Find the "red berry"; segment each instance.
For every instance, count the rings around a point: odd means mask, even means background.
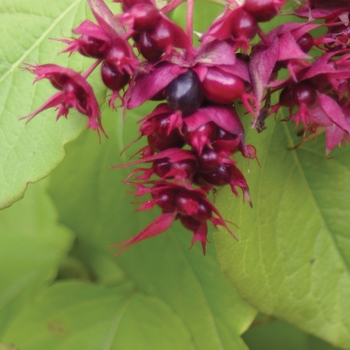
[[[138,3],[132,7],[128,12],[133,16],[134,20],[134,24],[133,29],[137,31],[147,31],[152,29],[156,24],[160,18],[160,14],[158,10],[154,5],[145,3]]]
[[[63,74],[58,73],[49,77],[51,83],[55,88],[59,90],[63,90],[65,84],[70,78],[67,76],[69,75]]]
[[[83,55],[84,56],[90,57],[98,59],[99,58],[103,58],[105,54],[106,50],[108,46],[107,45],[104,41],[91,37],[87,35],[83,35],[78,39],[80,44],[79,53]]]
[[[126,73],[119,73],[121,72],[115,70],[113,66],[111,66],[108,62],[104,61],[101,68],[101,76],[104,84],[109,88],[114,91],[118,91],[123,88],[124,88],[127,83],[128,83],[130,79],[130,75]]]
[[[231,27],[231,31],[234,38],[238,39],[240,38],[244,38],[248,40],[249,42],[256,34],[258,29],[258,25],[256,19],[248,12],[243,9],[240,9],[236,11],[236,15],[234,17],[232,21]]]
[[[169,23],[168,21],[159,20],[158,22],[150,33],[150,37],[155,47],[163,52],[165,52],[167,48],[173,44],[174,40],[173,33],[173,29]]]
[[[185,216],[181,215],[179,216],[181,224],[187,229],[191,231],[197,231],[199,228],[201,224],[201,222],[195,219],[191,216]]]
[[[282,6],[278,4],[278,0],[246,0],[244,3],[244,8],[259,22],[264,22],[269,21],[278,14],[278,8]]]
[[[313,46],[314,42],[313,38],[309,33],[305,33],[304,35],[300,37],[297,41],[297,43],[301,49],[302,51],[306,53],[310,51]]]
[[[310,106],[316,102],[317,94],[315,89],[309,83],[305,82],[302,82],[298,84],[293,88],[293,98],[295,103],[300,106],[301,105],[306,105]]]
[[[209,100],[215,103],[224,104],[232,104],[236,100],[241,97],[245,90],[245,86],[244,81],[240,78],[234,75],[224,72],[218,68],[213,67],[208,69],[208,72],[202,84],[205,96]]]
[[[219,158],[218,153],[214,150],[209,148],[205,148],[200,155],[197,156],[199,167],[199,172],[212,172],[217,170],[220,165],[219,162]]]
[[[155,47],[152,41],[148,32],[143,32],[141,35],[139,42],[139,48],[140,52],[146,60],[151,62],[155,62],[159,60],[163,53],[163,51]]]
[[[112,67],[113,67],[117,70],[119,69],[118,68],[125,59],[125,58],[129,56],[129,52],[127,46],[123,44],[120,42],[114,44],[110,47],[106,53],[105,57],[105,61]]]
[[[293,107],[295,104],[293,94],[293,90],[290,88],[286,87],[281,91],[279,99],[279,104],[285,107]]]
[[[196,130],[192,131],[188,131],[188,128],[185,122],[182,130],[186,143],[190,145],[199,153],[201,153],[204,145],[209,145],[215,140],[217,128],[216,124],[214,122],[210,122],[200,126]]]
[[[157,205],[162,209],[163,213],[168,212],[173,212],[175,209],[175,203],[176,195],[175,191],[174,191],[168,189],[157,192],[152,192],[152,196],[156,201]]]
[[[231,179],[231,173],[230,168],[223,165],[220,165],[217,170],[210,173],[201,173],[201,177],[208,183],[215,186],[221,186],[225,185],[229,183]]]

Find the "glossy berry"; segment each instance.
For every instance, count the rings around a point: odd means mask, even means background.
[[[127,47],[126,46],[121,44],[121,42],[112,45],[107,51],[105,56],[105,60],[110,66],[115,68],[117,71],[124,59],[129,56],[129,52]]]
[[[95,58],[97,59],[105,57],[105,53],[108,46],[107,45],[104,41],[97,39],[87,35],[82,35],[79,39],[80,46],[78,52],[84,56]]]
[[[329,93],[332,88],[332,86],[326,74],[320,74],[308,79],[308,82],[317,90],[324,93]]]
[[[221,128],[218,128],[217,135],[217,136],[214,142],[212,143],[213,149],[217,151],[217,152],[222,151],[231,153],[236,151],[241,145],[241,140],[240,136],[236,135],[233,134]]]
[[[179,215],[179,218],[182,225],[187,229],[191,231],[197,231],[201,225],[201,221],[197,220],[191,216],[189,216]]]
[[[147,31],[152,29],[160,18],[160,14],[158,10],[154,5],[145,3],[139,3],[130,8],[129,13],[134,17],[134,22],[133,29],[137,31]]]
[[[150,38],[156,49],[160,50],[164,53],[168,47],[173,45],[174,41],[174,38],[173,29],[169,23],[168,21],[160,20],[159,20],[153,29],[150,33]]]
[[[232,104],[236,100],[241,97],[245,90],[245,85],[243,80],[235,75],[224,72],[218,68],[214,67],[208,69],[208,72],[202,84],[205,96],[209,100],[215,103],[224,104]]]
[[[121,72],[115,70],[113,66],[111,66],[108,62],[104,61],[101,68],[101,75],[103,83],[109,88],[114,91],[118,91],[125,87],[127,83],[128,83],[130,79],[130,75],[125,72],[126,73],[119,73]]]
[[[300,106],[301,105],[305,105],[309,106],[315,103],[316,102],[317,94],[315,89],[309,83],[305,82],[302,82],[298,84],[293,88],[293,98],[295,103]]]
[[[182,130],[186,143],[190,145],[195,149],[197,153],[201,153],[204,146],[211,144],[215,140],[217,128],[216,123],[210,122],[202,125],[193,131],[188,131],[188,127],[185,123]]]
[[[168,212],[173,212],[175,209],[175,202],[176,194],[174,191],[167,189],[159,191],[153,192],[152,193],[152,198],[156,200],[157,205],[162,209],[163,213]]]
[[[186,174],[186,178],[190,177],[195,172],[197,167],[195,161],[191,159],[186,159],[176,162],[170,163],[168,159],[159,159],[161,160],[156,160],[153,164],[153,169],[155,173],[156,174],[160,177],[165,177],[172,170],[181,170],[185,172]]]
[[[200,199],[194,194],[190,192],[184,191],[180,191],[180,193],[176,196],[175,205],[177,211],[182,215],[192,215],[197,213]]]
[[[203,100],[204,96],[202,87],[199,79],[196,73],[189,69],[187,72],[180,75],[176,78],[167,86],[166,91],[166,96],[168,103],[169,107],[173,110],[180,110],[185,115],[191,114],[196,111],[201,104]]]
[[[125,12],[129,11],[132,7],[141,3],[147,4],[151,4],[152,6],[152,0],[125,0],[119,1],[120,0],[114,2],[122,2],[122,7],[124,12]]]
[[[168,129],[170,122],[167,116],[155,118],[151,121],[153,125],[153,131],[148,137],[148,141],[149,145],[153,150],[157,152],[170,148],[180,148],[184,145],[184,141],[182,136],[177,128],[172,130],[169,133]]]
[[[198,163],[199,167],[199,171],[207,173],[208,172],[212,172],[217,170],[220,164],[219,163],[219,156],[217,152],[213,149],[207,148],[205,148],[200,155],[197,156]]]
[[[246,0],[244,3],[244,8],[259,22],[264,22],[269,21],[273,18],[278,14],[278,8],[276,4],[276,0]]]
[[[256,19],[248,12],[243,9],[240,9],[236,11],[236,15],[235,16],[232,20],[231,26],[231,30],[233,37],[237,39],[240,38],[244,38],[248,40],[248,41],[252,39],[256,34],[258,29],[258,25]]]
[[[231,179],[231,173],[230,168],[223,165],[220,165],[217,170],[210,173],[201,173],[201,177],[208,183],[215,186],[221,186],[225,185],[229,183]]]
[[[88,104],[88,97],[84,89],[72,80],[70,78],[65,84],[63,88],[63,92],[68,96],[74,96],[74,97],[78,102],[77,108],[80,113],[86,114],[87,112],[86,108]],[[75,106],[68,104],[70,105],[66,105],[67,109]]]
[[[70,79],[67,75],[63,74],[57,74],[50,76],[49,80],[54,87],[59,90],[63,90],[66,83]]]
[[[306,33],[300,37],[297,41],[297,43],[301,49],[302,51],[306,53],[310,51],[313,46],[314,42],[313,37],[308,33]]]
[[[203,201],[199,201],[198,207],[197,209],[197,213],[193,214],[192,216],[193,218],[198,220],[203,221],[210,219],[212,215],[212,210],[210,206],[207,202]]]
[[[143,32],[140,37],[139,44],[139,48],[140,52],[145,59],[150,62],[155,62],[159,60],[163,53],[163,51],[156,48],[153,43],[148,32]]]
[[[279,104],[285,107],[292,107],[295,105],[293,91],[291,88],[287,87],[281,91],[279,99]]]

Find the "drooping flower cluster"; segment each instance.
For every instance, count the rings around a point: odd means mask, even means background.
[[[229,185],[234,195],[241,195],[251,206],[251,199],[247,182],[237,163],[236,152],[249,159],[257,159],[254,146],[246,144],[244,128],[234,106],[241,104],[253,117],[252,125],[260,132],[265,128],[265,119],[279,110],[281,106],[289,108],[290,115],[287,119],[302,125],[305,139],[325,129],[327,153],[350,136],[349,92],[350,81],[349,52],[350,42],[349,17],[350,7],[347,1],[333,1],[311,0],[296,8],[295,15],[305,19],[304,23],[296,22],[281,24],[267,34],[262,31],[258,22],[270,21],[279,14],[286,0],[246,0],[243,4],[230,0],[222,13],[200,38],[200,45],[194,47],[192,41],[192,0],[188,0],[188,14],[186,32],[165,15],[180,4],[183,0],[173,0],[160,10],[153,0],[119,0],[123,13],[114,15],[102,0],[87,0],[98,23],[85,21],[72,32],[80,36],[75,39],[56,39],[68,44],[62,52],[79,53],[95,60],[90,69],[82,75],[69,69],[50,64],[25,67],[40,79],[47,78],[59,91],[38,109],[24,118],[30,119],[45,109],[56,107],[59,111],[57,117],[68,115],[70,107],[89,117],[88,127],[105,134],[101,122],[101,114],[91,86],[86,80],[91,72],[100,65],[102,82],[113,92],[109,104],[113,109],[118,98],[124,110],[136,108],[149,100],[159,101],[157,107],[140,121],[139,138],[147,138],[147,145],[137,152],[141,158],[114,168],[138,166],[124,182],[135,187],[137,196],[149,195],[138,210],[149,210],[156,206],[161,209],[161,215],[136,236],[117,244],[122,246],[118,253],[137,242],[164,232],[177,220],[193,234],[192,244],[199,240],[205,254],[209,220],[215,227],[223,226],[235,237],[225,220],[208,198],[221,186]],[[271,95],[279,92],[279,102],[271,107]],[[315,33],[319,27],[326,27],[327,33],[317,37]],[[308,53],[313,49],[318,49],[318,57],[314,60]],[[279,72],[288,72],[288,78],[279,79]],[[252,46],[252,38],[260,37],[261,41]]]

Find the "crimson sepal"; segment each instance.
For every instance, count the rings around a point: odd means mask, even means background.
[[[27,119],[29,121],[42,111],[51,108],[56,108],[58,112],[56,119],[57,121],[62,115],[67,117],[69,113],[69,109],[73,108],[88,117],[88,128],[91,128],[99,133],[100,131],[107,137],[101,123],[101,115],[98,103],[91,86],[83,76],[71,69],[52,64],[37,65],[37,66],[27,64],[24,69],[28,70],[37,76],[34,81],[34,83],[44,78],[49,79],[53,86],[61,91],[55,94],[50,98],[40,107],[36,110],[28,115],[19,119]]]

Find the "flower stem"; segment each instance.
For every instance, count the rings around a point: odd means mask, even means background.
[[[194,5],[194,1],[196,0],[187,0],[187,9],[186,28],[186,32],[189,39],[192,44],[193,42],[193,23]]]
[[[257,33],[265,44],[266,46],[270,46],[271,45],[270,41],[263,31],[262,31],[260,27],[258,25],[258,28]]]
[[[161,12],[164,14],[168,14],[166,13],[170,12],[176,8],[186,0],[172,0],[170,3],[163,8],[162,7]]]
[[[88,70],[83,74],[82,75],[83,77],[87,79],[89,76],[96,68],[102,61],[104,59],[99,59],[97,60],[96,60]]]

